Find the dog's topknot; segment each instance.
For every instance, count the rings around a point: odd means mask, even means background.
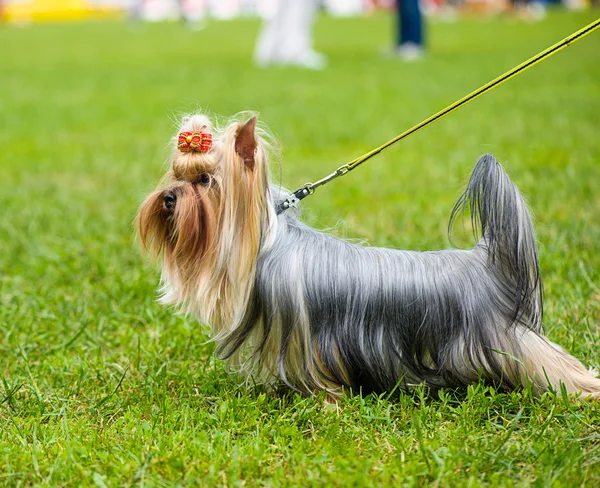
[[[194,115],[188,116],[183,117],[181,125],[181,131],[193,131],[212,132],[213,128],[212,124],[208,117],[199,113]]]
[[[172,170],[174,178],[189,181],[195,181],[204,172],[206,167],[211,164],[212,159],[210,155],[210,151],[206,153],[200,152],[182,152],[177,147],[177,135],[173,140],[174,151],[172,158]],[[191,132],[198,131],[213,134],[214,129],[212,123],[205,115],[195,114],[196,115],[187,116],[182,119],[180,130],[177,132]]]

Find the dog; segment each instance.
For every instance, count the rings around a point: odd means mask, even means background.
[[[537,396],[546,391],[559,391],[600,400],[600,381],[576,359],[544,336],[542,322],[542,285],[532,222],[522,196],[494,157],[488,154],[478,160],[466,189],[453,210],[451,219],[469,209],[481,236],[473,249],[419,252],[355,245],[302,224],[297,210],[277,211],[287,193],[271,183],[268,165],[273,146],[271,136],[257,124],[257,115],[216,128],[205,115],[197,114],[183,119],[173,150],[169,171],[140,207],[136,223],[141,244],[162,263],[161,303],[172,304],[209,326],[218,356],[249,378],[274,387],[285,386],[309,396],[325,391],[328,399],[338,400],[347,392],[367,394],[410,389],[422,383],[432,388],[461,388],[481,380],[502,390],[531,388]]]

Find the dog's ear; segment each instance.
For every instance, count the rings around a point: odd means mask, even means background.
[[[255,136],[255,132],[257,117],[258,116],[254,115],[244,123],[240,127],[236,136],[235,147],[236,153],[241,157],[245,164],[250,170],[254,170],[255,160],[255,152],[257,145]]]

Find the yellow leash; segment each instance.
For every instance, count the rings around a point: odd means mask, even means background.
[[[462,106],[497,87],[510,79],[581,39],[600,27],[600,18],[583,28],[510,70],[433,115],[382,145],[340,167],[333,173],[314,183],[308,183],[288,196],[277,208],[278,214],[290,207],[295,207],[300,200],[312,194],[316,189],[332,180],[349,172],[380,152],[421,129],[433,122],[442,118]]]

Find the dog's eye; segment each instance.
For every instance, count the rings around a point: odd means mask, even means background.
[[[210,184],[211,180],[210,176],[206,173],[201,175],[198,181],[202,186],[207,186]]]

